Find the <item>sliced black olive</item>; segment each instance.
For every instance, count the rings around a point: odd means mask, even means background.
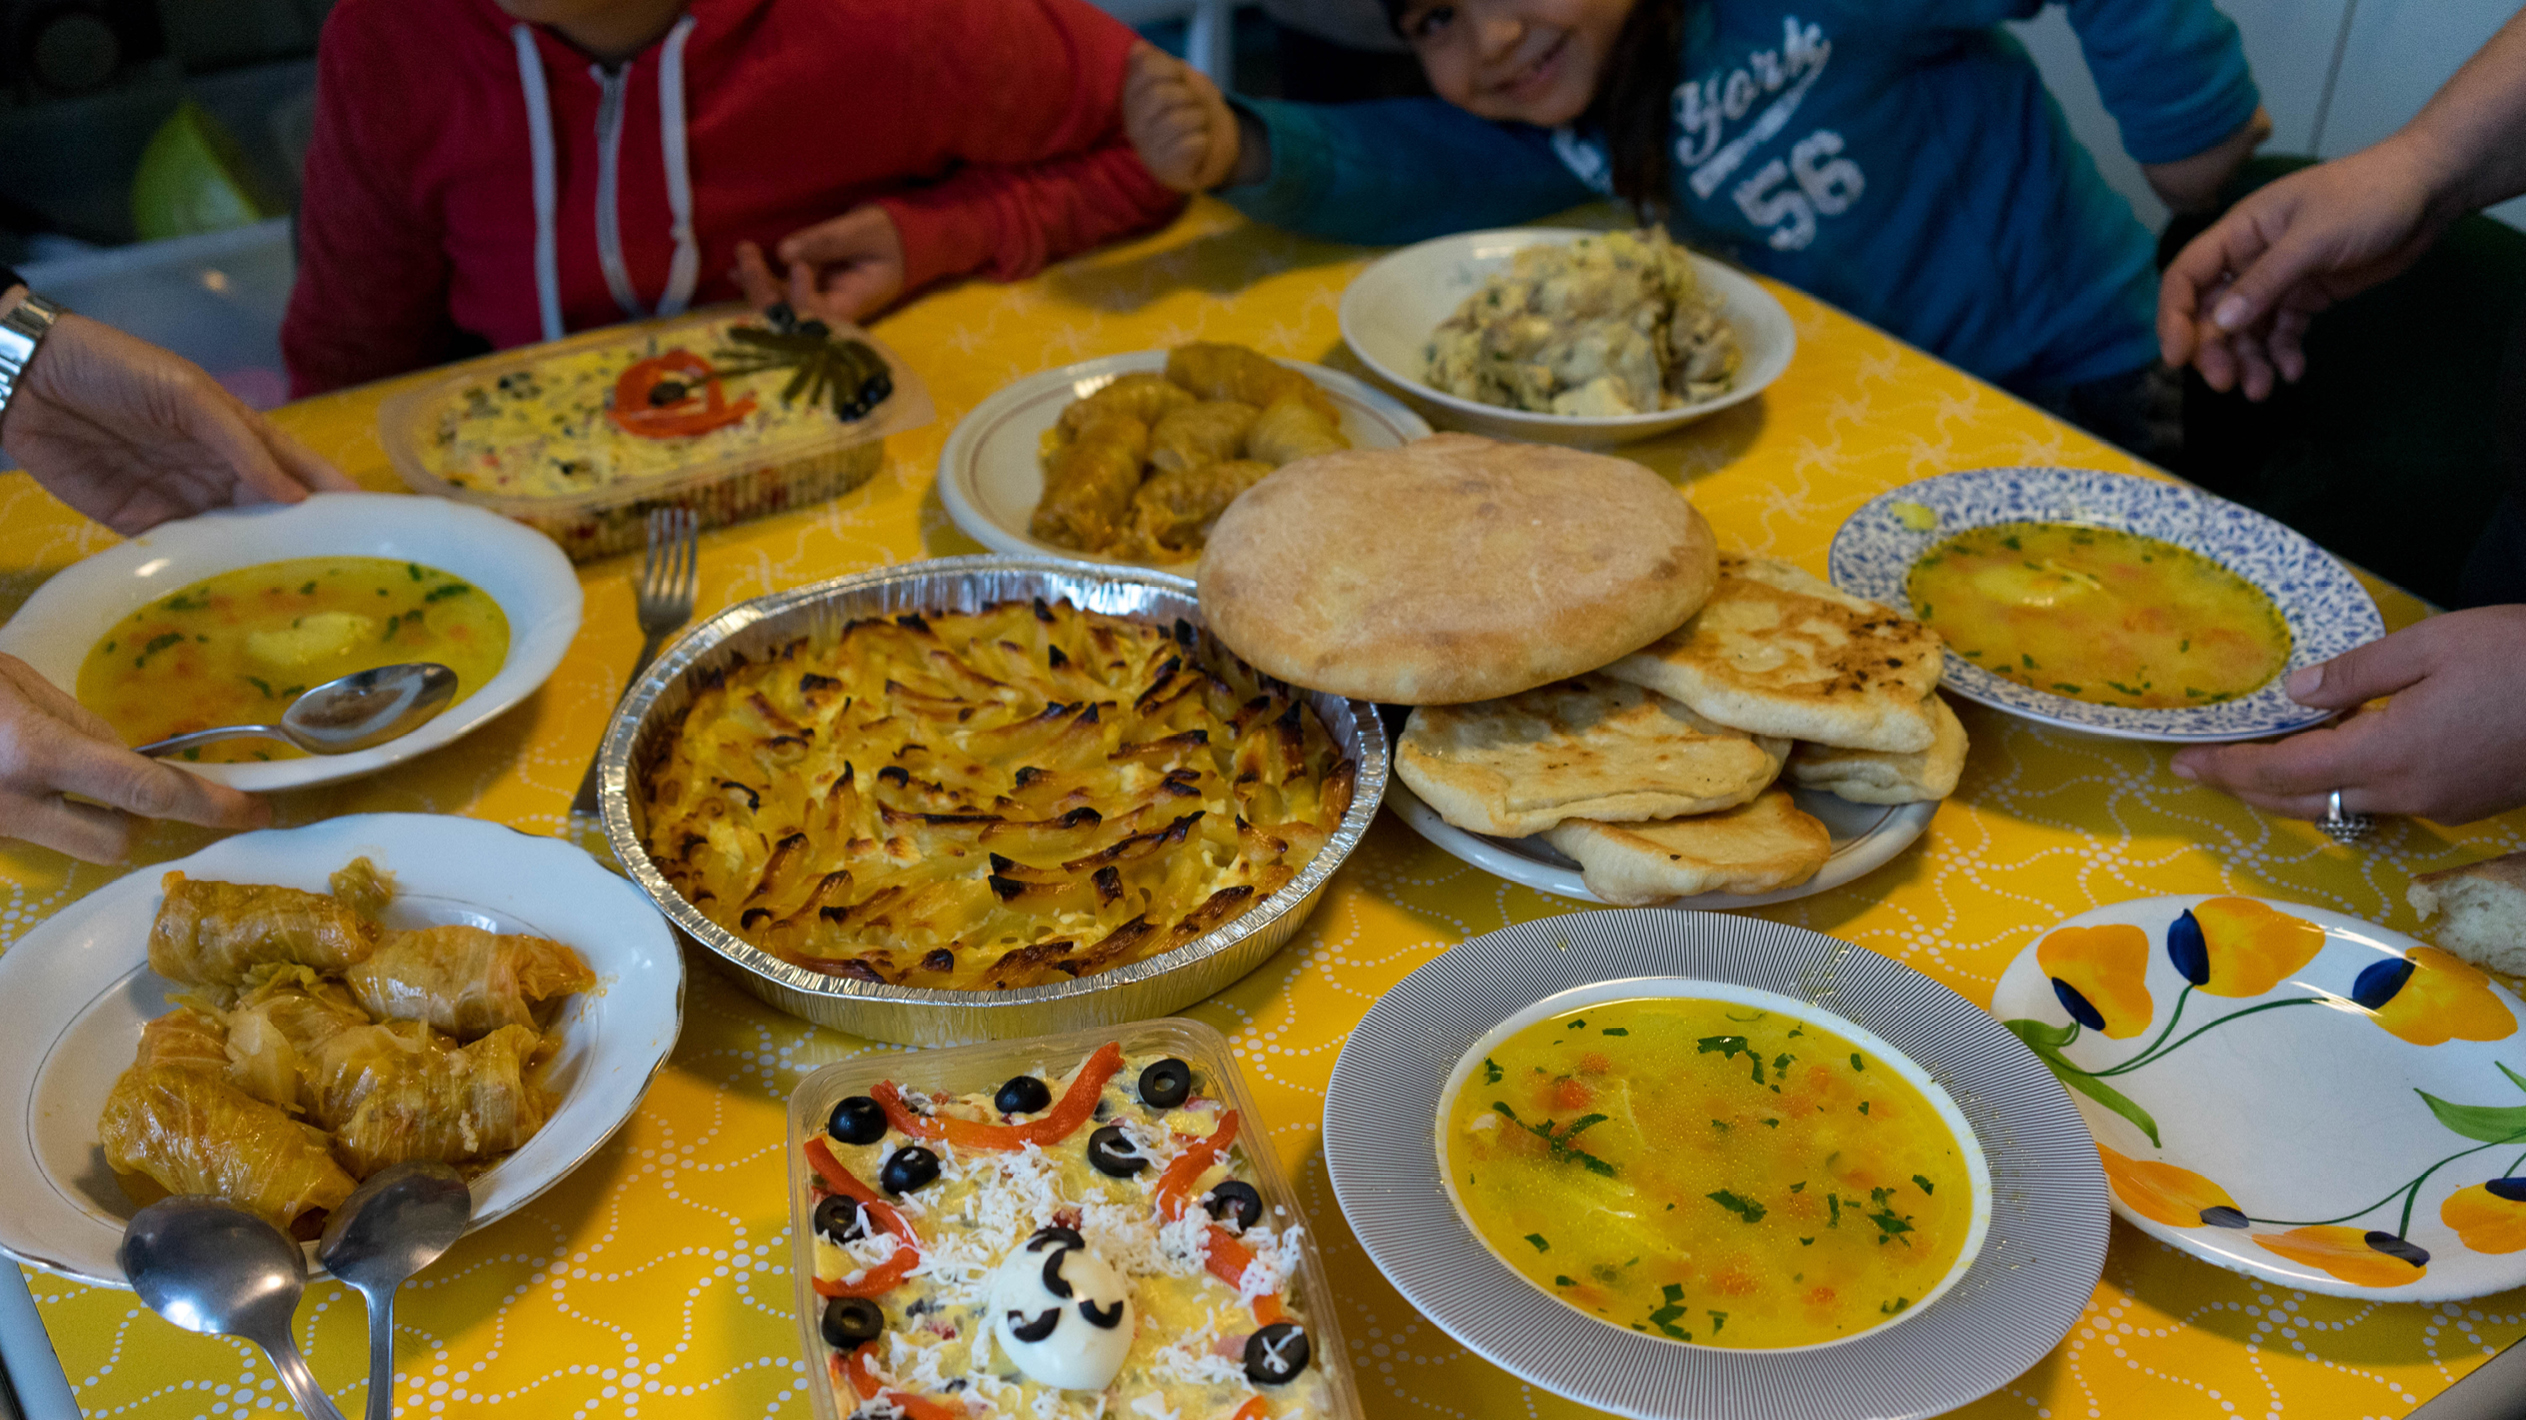
[[[1087,1146],[1087,1157],[1092,1166],[1109,1177],[1122,1178],[1130,1177],[1149,1168],[1149,1161],[1129,1139],[1120,1127],[1108,1125],[1093,1132]]]
[[[1049,1246],[1057,1245],[1065,1248],[1084,1249],[1086,1245],[1083,1237],[1076,1229],[1055,1225],[1041,1229],[1033,1235],[1025,1246],[1026,1251],[1039,1251]]]
[[[850,1350],[881,1335],[884,1328],[883,1311],[867,1298],[839,1297],[828,1302],[821,1319],[820,1329],[825,1342],[841,1350]]]
[[[1140,1098],[1144,1105],[1160,1109],[1173,1109],[1183,1104],[1191,1093],[1192,1071],[1185,1061],[1171,1057],[1153,1063],[1140,1074],[1138,1085]]]
[[[845,1143],[863,1145],[877,1142],[885,1136],[888,1126],[882,1107],[869,1096],[850,1096],[837,1103],[829,1118],[828,1131],[833,1137]]]
[[[1117,1300],[1110,1309],[1100,1309],[1092,1299],[1082,1299],[1079,1304],[1081,1315],[1093,1325],[1102,1330],[1111,1330],[1118,1326],[1123,1316],[1126,1302]]]
[[[1031,1113],[1047,1109],[1052,1101],[1052,1093],[1046,1082],[1030,1075],[1020,1075],[1009,1080],[1000,1087],[994,1098],[995,1108],[1006,1114]]]
[[[1251,1184],[1233,1179],[1222,1182],[1203,1198],[1204,1209],[1216,1220],[1230,1223],[1232,1230],[1240,1233],[1260,1222],[1263,1215],[1263,1204],[1258,1191]]]
[[[1072,1250],[1066,1247],[1056,1247],[1047,1253],[1041,1271],[1041,1281],[1046,1291],[1057,1298],[1068,1300],[1073,1296],[1073,1288],[1062,1275],[1063,1263]]]
[[[660,381],[650,388],[647,398],[649,404],[654,407],[668,406],[688,398],[690,393],[687,385],[678,380],[669,379]]]
[[[790,333],[797,330],[799,322],[793,308],[787,302],[777,302],[763,312],[764,318],[774,330],[784,333]]]
[[[1058,1324],[1061,1309],[1057,1307],[1042,1312],[1032,1320],[1026,1320],[1023,1313],[1013,1311],[1009,1313],[1010,1333],[1017,1340],[1027,1342],[1038,1342],[1049,1336]]]
[[[855,1200],[832,1194],[818,1203],[813,1214],[814,1230],[837,1244],[844,1244],[868,1235],[868,1230],[863,1209]]]
[[[887,1157],[880,1169],[879,1183],[887,1192],[898,1196],[924,1187],[938,1178],[940,1169],[938,1155],[918,1144],[901,1147]]]
[[[1310,1346],[1307,1336],[1296,1324],[1283,1321],[1264,1326],[1248,1338],[1244,1353],[1244,1370],[1249,1379],[1259,1384],[1280,1384],[1288,1382],[1304,1371],[1310,1359]]]

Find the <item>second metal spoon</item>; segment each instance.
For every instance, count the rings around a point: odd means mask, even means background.
[[[144,1303],[181,1328],[201,1333],[239,1336],[257,1342],[270,1357],[281,1383],[309,1420],[343,1420],[312,1376],[294,1341],[291,1322],[307,1275],[300,1246],[264,1219],[217,1199],[201,1196],[176,1196],[143,1208],[129,1223],[117,1256],[133,1289]]]
[[[328,681],[300,694],[285,710],[278,725],[245,725],[218,727],[177,735],[137,747],[138,754],[156,756],[234,738],[281,739],[311,754],[338,755],[368,748],[409,733],[448,707],[457,691],[457,676],[446,665],[424,662],[381,666]]]
[[[387,1167],[366,1180],[329,1215],[317,1256],[333,1276],[362,1293],[367,1305],[370,1334],[370,1369],[366,1420],[391,1420],[393,1375],[393,1297],[400,1284],[435,1260],[463,1234],[472,1214],[468,1187],[455,1169],[435,1162],[408,1162]]]

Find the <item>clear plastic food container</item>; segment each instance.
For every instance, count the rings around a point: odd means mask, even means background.
[[[1241,1127],[1224,1161],[1259,1193],[1262,1218],[1296,1255],[1281,1295],[1287,1315],[1307,1336],[1308,1368],[1320,1374],[1322,1386],[1248,1384],[1222,1404],[1215,1395],[1197,1402],[1182,1389],[1167,1400],[1156,1382],[1130,1380],[1141,1368],[1126,1362],[1111,1391],[1058,1391],[1072,1406],[1050,1414],[1097,1414],[1118,1420],[1154,1413],[1180,1415],[1181,1420],[1359,1420],[1361,1412],[1316,1243],[1268,1140],[1269,1132],[1236,1070],[1228,1042],[1215,1029],[1196,1021],[1170,1017],[1118,1026],[911,1053],[874,1053],[830,1065],[807,1077],[791,1097],[788,1120],[795,1301],[818,1420],[843,1420],[866,1405],[844,1373],[848,1354],[827,1342],[820,1329],[827,1299],[816,1292],[816,1207],[828,1193],[805,1151],[810,1140],[822,1140],[835,1105],[890,1081],[913,1097],[997,1091],[1015,1076],[1028,1073],[1046,1082],[1056,1103],[1075,1070],[1110,1041],[1129,1063],[1111,1082],[1131,1094],[1142,1060],[1173,1056],[1191,1066],[1190,1099],[1217,1099],[1236,1112]],[[1138,1334],[1171,1340],[1149,1312],[1169,1310],[1174,1299],[1143,1289],[1166,1284],[1159,1278],[1129,1282]],[[1001,1407],[991,1413],[1028,1417],[1040,1413],[1010,1390],[996,1400],[978,1383],[962,1382],[954,1393],[916,1397],[954,1406],[973,1398]],[[960,1313],[952,1305],[923,1310],[926,1322],[879,1294],[887,1334],[907,1324],[943,1326]],[[1088,1120],[1042,1152],[1084,1148],[1098,1121]],[[1023,1374],[1003,1343],[993,1347],[994,1368],[1003,1378]],[[976,1192],[959,1208],[959,1217],[991,1217],[996,1207]],[[1082,1297],[1093,1301],[1095,1271],[1070,1265]],[[934,1214],[910,1219],[926,1244],[939,1242]],[[880,1184],[881,1168],[861,1170],[862,1184]],[[895,1403],[914,1414],[925,1413],[896,1390]],[[1028,1216],[1022,1226],[1040,1228],[1057,1219]],[[981,1324],[994,1313],[988,1306],[962,1324]],[[906,1142],[891,1132],[882,1146],[892,1152]],[[1205,1214],[1195,1206],[1184,1218],[1198,1228]],[[955,1148],[945,1141],[929,1145],[945,1155]],[[872,1208],[865,1221],[884,1224]]]
[[[610,327],[454,365],[439,378],[385,400],[379,411],[380,441],[410,489],[487,508],[546,532],[576,561],[640,547],[649,510],[666,507],[690,508],[707,528],[821,502],[864,484],[881,467],[884,435],[928,423],[934,410],[922,381],[900,358],[853,326],[837,327],[833,339],[859,341],[883,366],[883,380],[869,363],[835,367],[841,378],[822,384],[802,376],[790,352],[732,333],[742,328],[780,337],[760,316],[742,308],[722,307],[674,318]],[[855,417],[844,418],[830,390],[838,384],[846,407],[863,391],[873,396]]]

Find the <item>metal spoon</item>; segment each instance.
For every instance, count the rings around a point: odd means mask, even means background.
[[[141,1301],[181,1328],[205,1334],[240,1336],[258,1343],[270,1357],[284,1387],[309,1420],[343,1420],[316,1382],[295,1345],[290,1325],[307,1276],[301,1248],[268,1221],[219,1200],[202,1196],[175,1196],[147,1206],[129,1221],[118,1259]]]
[[[188,732],[137,747],[138,754],[154,756],[233,738],[266,738],[284,740],[311,754],[338,755],[368,748],[406,734],[436,716],[454,699],[458,681],[452,669],[438,663],[404,663],[361,671],[326,682],[302,693],[285,710],[278,725],[239,725]]]
[[[393,1294],[404,1281],[436,1260],[463,1234],[471,1216],[471,1193],[460,1175],[446,1164],[414,1161],[393,1165],[371,1176],[329,1215],[317,1256],[334,1277],[362,1293],[366,1301],[370,1330],[367,1420],[391,1420],[393,1372]]]

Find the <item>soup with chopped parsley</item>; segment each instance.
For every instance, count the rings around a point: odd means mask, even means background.
[[[1732,1001],[1663,997],[1597,1004],[1533,1024],[1500,1044],[1465,1079],[1449,1109],[1443,1152],[1451,1190],[1485,1242],[1515,1269],[1566,1303],[1615,1325],[1678,1342],[1742,1350],[1829,1343],[1888,1322],[1931,1295],[1955,1266],[1972,1228],[1975,1200],[1967,1149],[1927,1097],[1884,1061],[1817,1024]]]
[[[444,571],[410,562],[366,557],[324,557],[278,561],[237,569],[185,587],[123,618],[86,656],[77,679],[76,696],[134,745],[220,725],[275,723],[297,694],[330,679],[389,664],[435,660],[457,673],[459,702],[490,680],[505,662],[511,633],[504,612],[490,594]],[[185,750],[182,757],[201,762],[236,762],[304,757],[303,752],[279,740],[243,739]]]
[[[1933,547],[1910,568],[1906,586],[1916,616],[1941,634],[1960,657],[1996,675],[2073,699],[2128,708],[2173,709],[2228,701],[2260,689],[2287,666],[2292,641],[2280,612],[2259,588],[2207,557],[2164,541],[2123,531],[2063,523],[2013,522],[1966,530]]]

